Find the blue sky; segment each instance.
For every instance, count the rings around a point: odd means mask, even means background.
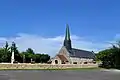
[[[116,36],[119,37],[120,29],[120,1],[114,0],[1,0],[0,3],[0,32],[1,42],[5,40],[11,41],[9,40],[13,39],[11,40],[16,40],[17,37],[21,38],[24,35],[26,35],[30,37],[37,36],[41,38],[47,39],[56,38],[64,35],[65,29],[65,24],[68,23],[70,27],[71,35],[73,35],[79,37],[81,39],[79,40],[80,42],[82,37],[83,38],[86,39],[82,41],[84,41],[92,43],[101,44],[106,44],[105,42],[109,41],[113,41]],[[76,42],[73,42],[73,46],[75,43]],[[80,45],[85,45],[83,44],[79,44]],[[78,44],[75,45],[76,47]],[[82,46],[79,47],[82,48]],[[18,41],[21,42],[23,41]],[[97,47],[96,45],[95,48]]]

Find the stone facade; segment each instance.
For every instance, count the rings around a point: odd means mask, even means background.
[[[94,56],[95,56],[93,52],[89,51],[83,50],[72,48],[72,46],[70,36],[69,26],[67,24],[66,27],[66,33],[64,42],[63,46],[58,53],[52,60],[51,58],[51,63],[54,64],[93,64],[94,60]]]
[[[65,62],[65,64],[69,64],[70,59],[68,54],[69,54],[65,47],[62,47],[57,55],[52,59],[51,60],[52,64],[61,64],[63,63],[61,62],[65,60],[62,60],[63,59],[58,56],[60,55],[64,56],[64,59],[65,57],[68,62]]]
[[[59,58],[59,55],[63,55],[67,60],[68,61],[63,64],[93,64],[94,60],[92,59],[87,58],[83,58],[71,57],[70,58],[69,53],[65,47],[63,46],[60,50],[58,54],[52,59],[51,58],[52,64],[62,64],[62,59]]]
[[[82,58],[70,57],[71,63],[74,64],[89,64],[93,63],[93,59]]]
[[[61,64],[61,61],[59,57],[57,55],[55,58],[51,60],[52,62],[52,64]]]

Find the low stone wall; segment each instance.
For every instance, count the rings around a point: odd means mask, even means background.
[[[96,64],[87,64],[77,65],[73,64],[75,65],[67,64],[56,65],[46,64],[0,64],[0,69],[57,69],[55,68],[60,69],[73,68],[89,68],[98,67],[98,65]]]

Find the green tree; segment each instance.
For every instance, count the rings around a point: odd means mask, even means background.
[[[35,61],[36,63],[40,63],[41,61],[40,62],[41,54],[35,54]]]
[[[103,50],[96,54],[97,61],[98,60],[100,60],[104,57],[114,52],[113,51],[110,47],[110,49],[107,49]]]
[[[11,51],[12,52],[14,52],[15,61],[22,62],[22,59],[16,46],[16,43],[14,42],[12,42]],[[12,54],[13,53],[11,53],[11,54]]]
[[[16,61],[17,61],[21,63],[23,62],[30,63],[31,61],[31,59],[37,63],[47,63],[47,62],[50,58],[51,57],[47,54],[35,54],[35,52],[30,48],[29,48],[24,52],[19,53],[21,52],[19,52],[16,46],[16,43],[14,42],[12,42],[12,46],[10,46],[9,47],[8,42],[6,42],[5,46],[1,48],[0,49],[0,62],[11,62],[12,51],[13,52],[14,51],[15,62]]]
[[[47,62],[50,58],[51,57],[47,54],[41,54],[40,61],[42,63],[47,63]]]
[[[31,54],[35,54],[33,50],[30,48],[29,47],[26,51],[26,52]]]
[[[0,48],[0,62],[10,62],[11,59],[11,55],[10,48],[8,44],[8,42],[6,42],[5,46],[2,48]]]
[[[102,62],[102,67],[109,68],[115,68],[120,69],[120,42],[116,42],[118,43],[115,45],[111,45],[113,46],[109,49],[108,49],[101,51],[96,55],[97,59],[101,60]]]
[[[120,69],[120,41],[118,41],[116,45],[113,46],[113,50],[114,51],[113,54],[114,52],[113,56],[114,54],[115,67],[115,68]]]

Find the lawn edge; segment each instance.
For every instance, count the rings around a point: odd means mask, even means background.
[[[46,69],[38,69],[40,68],[34,69],[26,69],[28,68],[24,69],[0,69],[0,71],[9,70],[100,70],[102,68],[93,67],[95,68],[66,68],[62,69],[58,68]]]

